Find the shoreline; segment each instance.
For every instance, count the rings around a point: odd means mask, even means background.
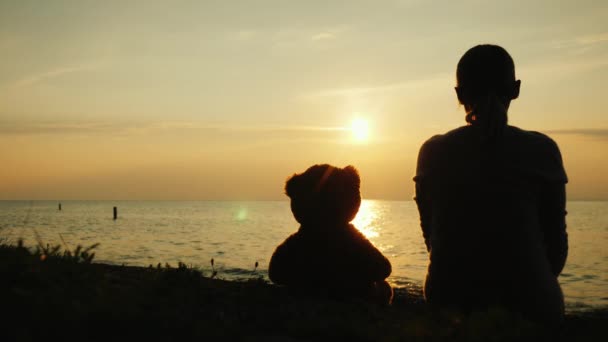
[[[2,322],[7,328],[8,340],[32,340],[51,337],[65,339],[71,336],[86,340],[104,340],[120,338],[181,338],[271,340],[310,340],[341,339],[390,341],[399,340],[465,340],[490,338],[500,340],[546,337],[567,341],[599,341],[608,338],[605,325],[608,321],[608,308],[566,314],[566,322],[556,330],[547,330],[520,317],[500,310],[492,310],[466,315],[455,312],[431,310],[424,302],[417,287],[397,288],[394,303],[387,307],[356,300],[336,300],[294,295],[284,288],[256,278],[234,281],[204,277],[202,273],[181,263],[175,267],[146,267],[113,265],[93,262],[92,252],[80,249],[68,254],[54,248],[40,254],[18,246],[0,246],[0,297],[4,311],[10,313]]]
[[[258,202],[248,205],[232,201],[224,203],[140,202],[108,205],[103,203],[91,204],[77,201],[71,204],[65,202],[60,212],[56,202],[34,203],[31,211],[27,202],[3,205],[2,237],[15,244],[22,237],[28,246],[36,246],[36,232],[42,242],[72,247],[78,244],[102,243],[95,260],[109,263],[146,266],[167,261],[174,265],[180,260],[201,268],[207,276],[211,274],[209,260],[215,258],[219,276],[228,279],[249,276],[257,260],[266,269],[270,258],[278,244],[298,228],[288,206]],[[600,228],[608,208],[606,203],[598,205],[572,204],[568,232],[572,242],[565,268],[559,280],[566,298],[567,310],[581,311],[581,304],[595,306],[608,305],[607,279],[601,275],[608,272],[607,264],[602,260],[602,239],[608,236]],[[370,241],[387,253],[393,267],[392,277],[388,281],[398,286],[407,281],[424,284],[428,259],[417,218],[418,212],[413,204],[384,202],[369,204],[367,210],[362,210],[358,228],[371,234]],[[119,219],[112,221],[112,209],[115,205],[119,207]],[[246,220],[238,220],[237,216],[244,207],[248,213]]]
[[[403,303],[406,297],[408,301],[414,301],[418,303],[424,303],[422,284],[412,281],[400,281],[399,287],[388,281],[393,288],[395,297],[398,302]],[[256,273],[250,272],[252,275],[248,277],[231,275],[228,277],[221,276],[225,273],[231,273],[231,269],[217,269],[218,275],[212,279],[214,280],[228,282],[236,282],[240,283],[257,280],[262,281],[269,286],[280,287],[274,284],[268,279],[266,271],[261,270]],[[568,301],[568,298],[565,298],[565,306],[566,314],[571,314],[584,313],[589,311],[608,310],[608,305],[591,305],[580,302],[572,301]],[[108,267],[122,267],[140,269],[149,269],[149,266],[122,264],[109,261],[96,262],[91,265],[100,265]],[[212,269],[202,269],[197,266],[193,268],[202,273],[202,277],[209,278],[206,274],[213,273]]]

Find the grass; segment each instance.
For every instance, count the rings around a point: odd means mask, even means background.
[[[181,263],[174,267],[128,267],[93,263],[95,245],[88,248],[78,247],[72,251],[40,244],[32,251],[19,244],[15,246],[0,245],[0,299],[4,318],[0,319],[0,338],[4,341],[65,340],[176,340],[229,340],[233,339],[291,341],[306,340],[407,341],[496,341],[552,339],[562,341],[607,341],[608,310],[602,309],[568,315],[564,326],[549,330],[538,326],[520,317],[498,309],[466,315],[455,312],[433,310],[424,304],[418,288],[398,289],[393,306],[383,307],[359,301],[344,301],[296,296],[285,289],[255,278],[239,282],[220,280],[213,273],[206,276],[200,271]]]

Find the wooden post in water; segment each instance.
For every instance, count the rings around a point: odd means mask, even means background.
[[[113,219],[116,220],[117,218],[117,208],[115,205],[113,208]]]
[[[62,210],[62,206],[60,202],[58,205],[58,210],[61,211]]]

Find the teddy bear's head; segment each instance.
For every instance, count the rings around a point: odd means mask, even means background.
[[[335,223],[348,223],[354,219],[359,209],[361,203],[360,188],[360,178],[356,169],[352,166],[340,168],[326,164],[310,166],[304,173],[294,175],[287,180],[285,187],[286,194],[290,197],[292,211],[297,221],[302,224]]]

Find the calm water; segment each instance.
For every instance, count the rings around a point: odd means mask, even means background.
[[[29,247],[36,244],[35,231],[46,244],[63,244],[61,236],[70,249],[79,244],[86,246],[100,242],[95,261],[108,263],[147,266],[161,262],[176,265],[178,261],[201,268],[208,273],[211,267],[209,259],[214,258],[219,277],[230,279],[255,276],[254,263],[259,262],[258,274],[266,275],[267,265],[275,247],[299,227],[293,218],[287,201],[233,202],[193,201],[62,201],[63,210],[59,211],[55,201],[0,201],[0,237],[14,243],[21,237]],[[570,246],[568,261],[560,279],[570,311],[589,306],[608,306],[608,202],[569,202],[568,207],[568,227]],[[389,281],[397,286],[410,282],[422,284],[425,275],[428,258],[420,230],[415,202],[377,201],[364,201],[354,224],[392,261],[393,272]],[[118,206],[119,220],[113,221],[112,215],[112,206]]]

